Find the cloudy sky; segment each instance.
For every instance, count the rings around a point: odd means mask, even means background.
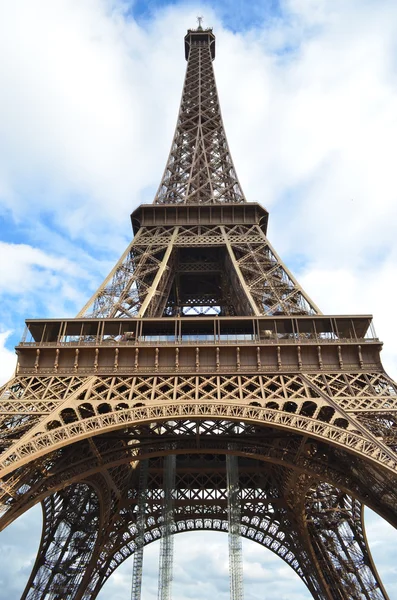
[[[166,161],[175,124],[185,67],[182,41],[187,28],[196,25],[196,15],[204,15],[206,26],[213,26],[217,37],[216,75],[228,140],[247,200],[262,202],[270,211],[269,239],[317,304],[327,313],[373,313],[378,336],[386,343],[382,358],[389,374],[397,377],[397,320],[392,317],[397,289],[397,193],[396,188],[397,118],[397,3],[392,0],[216,0],[210,3],[130,0],[0,0],[0,377],[4,382],[14,369],[13,347],[22,333],[24,317],[75,316],[130,241],[129,213],[140,203],[152,201]],[[176,537],[175,600],[228,596],[226,536],[199,533]],[[0,536],[0,599],[18,600],[31,567],[40,534],[40,509],[36,507]],[[307,599],[305,588],[281,561],[252,543],[245,544],[246,600]],[[368,526],[371,547],[392,598],[397,599],[396,569],[397,533],[369,513]],[[102,591],[100,600],[129,598],[131,564],[122,566]],[[147,549],[143,600],[156,598],[156,566],[158,547]]]

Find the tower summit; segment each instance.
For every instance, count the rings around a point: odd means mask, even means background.
[[[198,17],[199,25],[197,29],[189,29],[184,39],[185,41],[185,57],[187,61],[188,61],[191,48],[198,45],[205,46],[210,49],[210,54],[213,60],[215,59],[215,36],[213,32],[212,28],[204,29],[202,28],[201,23],[202,17]]]
[[[202,29],[201,25],[197,30],[189,30],[185,38],[185,55],[188,62],[181,103],[175,133],[165,171],[154,202],[158,204],[225,203],[237,203],[245,201],[234,167],[228,146],[221,113],[212,62],[215,57],[215,37],[211,29]]]
[[[381,343],[374,333],[371,315],[322,315],[272,247],[267,237],[267,211],[257,203],[246,202],[236,175],[223,126],[213,69],[215,35],[200,25],[185,36],[187,68],[176,129],[165,171],[153,204],[138,207],[131,216],[135,236],[113,269],[75,319],[26,320],[26,332],[17,348],[18,364],[15,377],[0,390],[0,528],[4,528],[38,501],[43,505],[43,533],[36,561],[22,600],[95,600],[107,579],[127,557],[134,556],[132,598],[141,598],[143,547],[160,538],[159,600],[172,598],[174,534],[203,529],[229,532],[230,600],[243,600],[241,537],[246,537],[271,550],[293,569],[316,600],[388,600],[369,552],[363,522],[364,503],[397,526],[397,387],[384,371],[380,359]]]

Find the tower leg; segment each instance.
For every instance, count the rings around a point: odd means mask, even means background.
[[[324,483],[311,490],[306,499],[306,524],[312,548],[316,561],[324,579],[332,600],[390,600],[382,584],[373,562],[366,539],[363,518],[363,506],[360,502],[343,492]]]
[[[226,457],[227,481],[228,497],[228,521],[229,561],[230,595],[230,600],[243,600],[244,596],[243,579],[242,550],[242,542],[240,533],[241,519],[241,510],[239,488],[238,456],[227,454]]]
[[[32,574],[20,600],[40,600],[47,597],[53,600],[63,600],[76,598],[77,592],[91,558],[96,539],[98,535],[100,513],[99,500],[95,491],[88,484],[77,484],[46,498],[43,503],[43,531],[40,548]]]
[[[164,460],[164,498],[163,517],[162,536],[160,542],[159,584],[158,591],[158,600],[171,600],[171,591],[173,575],[173,560],[174,540],[173,536],[174,520],[173,491],[175,487],[176,465],[176,455],[167,455]]]

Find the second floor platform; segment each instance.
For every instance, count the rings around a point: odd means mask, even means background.
[[[380,352],[382,345],[376,335],[370,315],[354,316],[313,315],[281,316],[266,317],[219,317],[215,316],[126,319],[87,318],[65,319],[27,320],[23,337],[17,348],[19,373],[83,372],[109,372],[182,372],[186,373],[276,371],[368,369],[381,369]]]

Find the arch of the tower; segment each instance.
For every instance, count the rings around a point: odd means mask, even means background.
[[[335,488],[328,486],[329,491],[333,492],[348,509],[344,508],[342,519],[324,523],[322,528],[312,536],[309,550],[300,542],[296,531],[291,530],[292,522],[280,513],[275,513],[271,510],[266,514],[244,511],[242,516],[240,533],[242,537],[255,542],[274,553],[293,569],[316,598],[323,598],[319,574],[320,569],[327,585],[332,592],[332,600],[342,600],[356,598],[365,598],[369,600],[385,600],[389,598],[382,584],[374,564],[366,538],[363,523],[363,504]],[[228,532],[228,522],[225,508],[223,516],[219,514],[214,517],[191,514],[187,515],[175,514],[173,534],[198,531]],[[115,549],[113,554],[96,574],[96,592],[100,590],[108,579],[123,562],[134,554],[136,547],[135,539],[136,531],[133,524],[124,536],[123,543]],[[161,525],[152,517],[150,525],[145,532],[145,546],[161,538]],[[338,539],[331,548],[329,540],[333,538]],[[329,562],[329,552],[333,560]],[[313,501],[311,495],[308,501]]]
[[[375,600],[388,598],[379,582],[363,532],[362,503],[337,488],[314,480],[308,488],[307,476],[297,475],[290,469],[276,464],[262,463],[252,458],[240,457],[241,519],[240,531],[242,536],[252,540],[269,549],[291,566],[316,598],[328,598],[322,591],[320,573],[325,574],[326,583],[332,590],[332,598],[347,600],[364,591],[361,597]],[[67,587],[73,598],[95,598],[106,581],[122,562],[135,552],[137,532],[137,469],[126,469],[125,465],[90,477],[84,482],[73,485],[73,494],[68,487],[53,494],[43,502],[44,523],[42,540],[36,564],[23,596],[27,600],[39,599],[49,590],[56,595]],[[184,453],[177,459],[173,533],[200,530],[227,531],[227,490],[224,454],[190,454]],[[162,506],[164,487],[162,479],[162,456],[150,458],[150,475],[147,486],[144,545],[160,539],[162,532]],[[335,561],[351,565],[349,578],[338,585],[338,566]],[[301,522],[299,505],[307,508],[305,520]],[[324,556],[330,551],[332,555],[331,568]],[[319,505],[319,498],[328,503],[323,511]],[[291,478],[295,478],[293,490],[287,491]],[[329,548],[329,538],[336,538],[333,548]],[[352,532],[356,544],[351,548]],[[313,531],[307,530],[307,520]],[[119,494],[113,493],[118,486]]]
[[[287,511],[285,507],[277,506],[277,498],[273,498],[273,505],[265,495],[265,491],[258,489],[256,501],[242,510],[240,532],[242,537],[249,539],[270,550],[279,557],[294,570],[311,591],[320,592],[320,588],[310,569],[311,556],[300,542],[294,521],[294,516]],[[227,502],[225,481],[223,490],[211,488],[211,474],[204,489],[201,488],[202,480],[196,489],[190,489],[189,506],[186,506],[187,497],[185,488],[177,490],[175,499],[173,534],[196,531],[228,532]],[[135,552],[137,531],[135,522],[131,522],[129,527],[123,531],[107,559],[96,571],[97,587],[98,592],[107,580],[121,564]],[[149,496],[144,543],[147,545],[159,540],[162,535],[162,518],[160,506],[151,511]],[[200,491],[203,498],[194,500],[193,495]],[[254,494],[253,490],[246,489],[244,495]],[[183,477],[176,478],[180,485]],[[262,496],[262,504],[259,497]]]
[[[77,483],[105,470],[127,469],[141,459],[174,454],[181,456],[188,454],[202,454],[207,456],[232,453],[244,458],[257,460],[264,464],[272,464],[290,469],[296,479],[301,474],[307,475],[309,481],[325,481],[358,498],[396,526],[397,522],[395,480],[389,469],[381,468],[370,456],[364,461],[361,454],[356,453],[323,437],[312,435],[297,429],[292,433],[290,429],[261,421],[236,419],[236,411],[232,418],[200,417],[181,417],[180,414],[168,412],[166,420],[159,419],[160,413],[157,406],[157,420],[152,422],[136,422],[132,425],[123,419],[123,425],[96,436],[73,439],[56,450],[47,449],[36,462],[28,462],[4,478],[3,493],[3,515],[0,521],[0,527],[4,527],[33,505],[63,487],[65,481]]]
[[[95,552],[95,543],[89,538],[92,528],[85,532],[83,520],[80,527],[72,527],[70,520],[70,505],[67,513],[64,505],[69,496],[60,492],[43,501],[43,516],[44,520],[43,535],[37,560],[22,599],[33,600],[50,591],[57,597],[66,587],[73,591],[74,597],[95,598],[107,580],[121,564],[135,552],[137,532],[133,509],[125,506],[118,516],[122,529],[117,531],[113,522],[114,541],[112,546],[101,548],[100,557],[93,568],[91,562]],[[242,515],[241,536],[254,541],[276,554],[292,568],[309,588],[319,590],[314,578],[310,575],[309,568],[310,555],[300,544],[295,532],[290,530],[291,524],[281,511],[257,512],[246,510]],[[226,506],[220,506],[209,512],[205,505],[193,503],[188,510],[178,510],[175,515],[173,534],[191,531],[205,531],[228,532],[227,510]],[[156,510],[149,510],[146,519],[145,546],[161,538],[161,509],[159,504]],[[83,497],[88,486],[83,484],[73,489],[73,502]],[[87,510],[94,524],[97,517],[88,506]],[[83,574],[88,574],[89,582],[82,582]],[[213,490],[207,489],[208,496],[213,496]],[[65,543],[69,543],[69,551],[65,547]]]
[[[109,433],[130,427],[135,428],[149,426],[155,433],[157,422],[160,435],[163,422],[170,420],[200,420],[205,418],[218,421],[227,420],[249,423],[258,426],[267,426],[307,436],[330,445],[346,449],[379,467],[387,469],[393,477],[397,472],[397,461],[394,451],[359,420],[352,419],[351,415],[333,402],[326,402],[329,398],[311,377],[299,374],[291,376],[189,376],[116,378],[89,378],[64,402],[47,416],[34,424],[27,435],[23,436],[2,453],[1,474],[5,476],[21,466],[63,447],[100,433]],[[382,420],[395,421],[395,414],[385,415],[377,420],[378,428],[382,428]]]

